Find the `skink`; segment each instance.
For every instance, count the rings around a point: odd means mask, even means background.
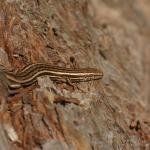
[[[45,63],[34,63],[36,64],[31,64],[26,66],[22,69],[20,71],[14,72],[4,69],[3,70],[6,76],[7,82],[8,80],[8,85],[10,89],[18,89],[22,87],[26,87],[31,85],[35,83],[37,81],[37,77],[48,75],[52,81],[71,82],[71,83],[78,82],[83,82],[93,80],[97,80],[102,78],[103,76],[103,72],[96,69],[91,68],[73,69],[66,68],[55,66]]]

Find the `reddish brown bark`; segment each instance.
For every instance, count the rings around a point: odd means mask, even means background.
[[[14,70],[19,69],[30,63],[45,62],[60,66],[73,68],[92,67],[103,70],[104,76],[101,81],[94,81],[87,83],[82,83],[74,84],[74,88],[68,84],[61,84],[53,83],[46,77],[38,79],[38,84],[25,89],[21,89],[19,94],[9,98],[5,84],[5,79],[0,71],[0,88],[1,92],[0,105],[0,149],[6,150],[10,149],[21,150],[42,149],[47,150],[51,149],[86,150],[115,149],[145,149],[150,147],[150,122],[149,115],[150,105],[149,101],[150,81],[149,67],[150,59],[150,47],[149,40],[150,36],[149,9],[150,2],[148,0],[122,1],[92,0],[94,1],[80,0],[69,1],[61,0],[37,0],[32,1],[28,0],[14,0],[12,1],[8,0],[0,3],[0,63],[6,67]]]

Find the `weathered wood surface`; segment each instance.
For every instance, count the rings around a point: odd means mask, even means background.
[[[33,149],[38,150],[42,149],[47,150],[70,150],[131,149],[150,149],[150,101],[150,84],[150,46],[149,42],[150,36],[150,8],[149,10],[150,2],[147,0],[124,1],[94,0],[90,1],[86,0],[76,0],[72,1],[58,0],[10,0],[4,1],[0,0],[0,63],[11,69],[21,68],[30,63],[45,62],[65,67],[94,67],[98,69],[102,69],[104,73],[104,78],[100,81],[94,81],[87,83],[74,84],[74,88],[67,84],[56,84],[46,77],[38,79],[38,85],[21,90],[20,94],[10,98],[5,93],[6,89],[3,88],[3,81],[1,76],[0,97],[0,149],[29,150]],[[83,105],[77,105],[69,102],[75,100],[80,101]],[[64,100],[67,99],[69,103],[59,102]]]

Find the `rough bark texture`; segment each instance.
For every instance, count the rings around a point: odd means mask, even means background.
[[[0,150],[6,150],[12,149],[17,150],[41,150],[86,150],[137,149],[150,149],[150,86],[150,69],[149,65],[150,61],[150,46],[149,42],[150,36],[150,0],[91,0],[8,0],[0,0],[0,62],[8,68],[19,69],[30,63],[45,62],[60,66],[73,68],[92,67],[103,70],[104,76],[101,81],[94,81],[87,83],[74,84],[74,88],[67,84],[58,84],[51,82],[48,77],[38,78],[38,86],[29,87],[20,91],[20,94],[10,98],[6,95],[3,86],[3,82],[1,79],[0,118]],[[69,103],[59,102],[68,100]],[[83,105],[75,105],[79,103]]]

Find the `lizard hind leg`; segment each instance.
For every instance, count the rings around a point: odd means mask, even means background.
[[[69,78],[66,78],[66,83],[72,87],[74,91],[77,87],[77,86],[73,84]]]
[[[86,93],[83,89],[79,88],[80,87],[76,84],[73,84],[69,78],[67,78],[66,81],[69,85],[73,87],[73,90],[77,90],[76,89],[84,93]]]
[[[11,97],[16,96],[14,95],[21,93],[17,90],[8,89],[8,97]]]

